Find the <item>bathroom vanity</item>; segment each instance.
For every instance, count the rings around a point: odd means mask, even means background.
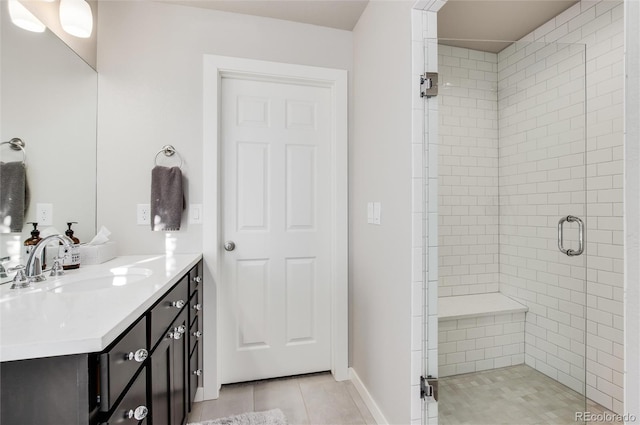
[[[77,273],[35,284],[33,289],[10,290],[7,283],[0,290],[0,385],[1,397],[0,422],[4,425],[140,424],[155,425],[184,424],[201,380],[202,348],[202,303],[203,275],[201,255],[185,255],[120,257],[98,266],[81,267]]]

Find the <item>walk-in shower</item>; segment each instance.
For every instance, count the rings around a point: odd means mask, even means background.
[[[437,198],[429,190],[429,213],[437,199],[438,235],[438,334],[439,422],[443,424],[509,424],[530,423],[565,424],[585,422],[584,412],[622,411],[622,270],[621,233],[622,141],[616,107],[621,91],[621,83],[606,80],[606,75],[616,75],[619,60],[601,49],[590,51],[601,40],[621,32],[610,20],[599,24],[600,33],[590,28],[599,11],[581,14],[579,6],[574,18],[582,18],[557,37],[533,34],[524,41],[509,43],[496,53],[477,49],[472,41],[438,40],[438,104],[427,113],[432,125],[435,108],[438,128],[428,127],[429,154],[438,154]],[[427,55],[437,42],[425,40]]]

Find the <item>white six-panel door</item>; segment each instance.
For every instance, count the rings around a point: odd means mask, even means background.
[[[222,77],[220,110],[221,162],[221,238],[235,244],[234,250],[222,251],[219,310],[220,330],[220,383],[227,383],[291,375],[331,369],[331,141],[331,92],[330,88]]]

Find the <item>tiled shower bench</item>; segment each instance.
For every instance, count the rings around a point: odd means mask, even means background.
[[[445,297],[438,299],[439,355],[439,377],[461,374],[509,366],[524,363],[524,340],[525,314],[529,308],[503,294],[497,292],[492,293]]]

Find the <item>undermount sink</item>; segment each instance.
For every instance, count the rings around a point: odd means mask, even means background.
[[[82,292],[121,287],[140,281],[147,278],[152,275],[152,270],[144,268],[115,268],[110,270],[108,274],[83,278],[79,277],[66,283],[63,278],[57,286],[48,290],[55,293],[61,293]]]

